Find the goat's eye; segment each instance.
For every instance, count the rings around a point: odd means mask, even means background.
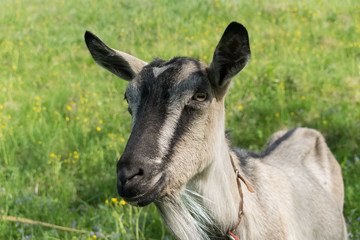
[[[193,100],[195,100],[201,102],[206,100],[207,99],[207,95],[208,94],[199,92],[197,93],[193,96]]]

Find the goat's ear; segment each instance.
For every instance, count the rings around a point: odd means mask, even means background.
[[[250,58],[250,50],[248,34],[246,28],[242,25],[236,22],[232,22],[226,29],[215,50],[212,62],[209,68],[210,74],[210,79],[214,87],[218,90],[224,95],[230,82],[232,78],[240,72],[246,65]]]
[[[130,81],[136,76],[147,63],[135,57],[120,51],[111,48],[101,41],[97,36],[90,32],[86,30],[85,37],[85,41],[88,48],[92,56],[96,63],[108,70],[119,77],[125,80]]]

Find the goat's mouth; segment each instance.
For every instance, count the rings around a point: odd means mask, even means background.
[[[120,196],[127,202],[132,205],[140,207],[145,206],[155,201],[161,194],[165,188],[165,175],[159,174],[148,182],[143,183],[139,182],[138,184],[133,186],[129,186],[123,185],[118,183],[117,189]]]

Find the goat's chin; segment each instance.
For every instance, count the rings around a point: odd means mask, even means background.
[[[161,178],[152,185],[144,186],[137,190],[138,194],[137,195],[132,197],[124,196],[119,196],[123,197],[126,202],[134,206],[141,207],[148,205],[156,200],[160,197],[163,192],[165,188],[165,176],[162,176]]]

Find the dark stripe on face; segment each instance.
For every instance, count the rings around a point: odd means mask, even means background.
[[[159,139],[162,131],[168,127],[167,116],[172,109],[169,109],[172,100],[180,101],[174,98],[184,99],[181,101],[188,101],[196,91],[200,91],[207,92],[209,85],[200,68],[200,63],[192,59],[186,58],[175,58],[167,62],[160,60],[156,60],[148,65],[140,72],[138,80],[135,84],[138,85],[137,91],[140,96],[134,118],[135,120],[133,130],[126,150],[141,152],[149,159],[158,158],[161,148]],[[162,146],[165,156],[165,160],[171,159],[176,145],[183,136],[200,113],[198,109],[185,106],[181,111],[178,121],[173,124],[175,130],[169,138],[170,144],[165,148]],[[191,71],[198,70],[191,74],[185,79],[181,79],[177,76],[185,71],[184,66],[190,62],[193,63]],[[166,66],[170,67],[162,72],[155,79],[153,67],[161,68]],[[185,92],[187,96],[184,96]]]
[[[127,146],[129,145],[129,151],[135,151],[146,155],[146,157],[150,159],[158,157],[159,151],[159,147],[157,139],[159,138],[159,133],[166,119],[166,112],[168,101],[163,90],[169,87],[168,86],[162,85],[154,78],[152,68],[144,69],[144,70],[140,74],[140,78],[142,79],[140,87],[139,86],[140,101],[135,112],[136,114],[133,130]]]
[[[192,73],[185,79],[179,79],[171,84],[177,84],[176,87],[169,88],[169,93],[170,97],[174,97],[180,95],[184,92],[191,91],[193,95],[196,91],[208,93],[210,86],[201,69],[200,63],[192,59],[186,58],[175,58],[165,64],[161,66],[170,65],[176,61],[181,61],[184,65],[190,61],[196,66],[197,71]],[[201,114],[201,110],[193,108],[189,106],[185,106],[182,110],[174,132],[172,137],[166,154],[164,157],[165,162],[169,162],[173,156],[175,148],[178,143],[183,137],[191,128],[190,126],[196,121]],[[170,69],[165,71],[161,74],[159,76],[160,79],[168,79],[169,75],[176,74],[181,68],[181,64],[179,69],[175,68],[171,70]],[[191,94],[190,98],[193,96]]]
[[[168,163],[172,158],[175,153],[175,147],[183,137],[191,128],[190,126],[195,122],[199,113],[197,110],[190,107],[186,106],[182,111],[173,136],[170,142],[170,146],[169,146],[167,154],[164,157],[165,162]]]
[[[169,91],[173,86],[175,81],[175,77],[181,69],[181,65],[170,68],[156,78],[155,77],[153,71],[153,67],[162,66],[165,62],[162,60],[155,60],[143,69],[139,74],[138,82],[134,84],[139,85],[133,89],[137,89],[135,95],[139,94],[137,107],[134,118],[135,120],[133,129],[130,138],[126,147],[126,152],[133,152],[134,155],[147,155],[145,156],[138,156],[138,158],[145,157],[149,159],[158,158],[160,152],[159,139],[161,131],[165,123],[169,104]],[[130,86],[127,95],[131,96],[133,90]]]

